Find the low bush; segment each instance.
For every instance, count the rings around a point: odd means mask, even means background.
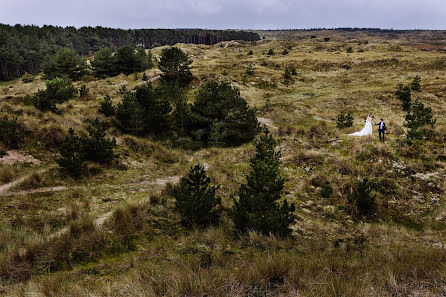
[[[374,183],[368,180],[368,178],[364,178],[361,182],[358,182],[352,194],[349,195],[348,198],[349,201],[354,208],[355,213],[362,215],[366,215],[366,216],[374,214],[376,211],[376,196],[371,192],[374,191]]]
[[[351,127],[353,124],[354,119],[353,115],[349,112],[342,111],[338,114],[336,126],[339,130],[340,129],[348,127]]]
[[[0,118],[0,144],[6,148],[17,148],[23,141],[24,136],[17,122],[17,118],[10,121],[8,115],[4,115],[3,118]]]
[[[88,96],[89,92],[89,88],[87,87],[85,86],[87,85],[82,85],[79,90],[79,97],[84,98]]]
[[[252,64],[249,64],[246,69],[245,72],[246,75],[253,76],[255,73],[254,68]]]
[[[58,112],[56,105],[64,102],[75,97],[77,95],[78,91],[72,84],[70,80],[68,79],[56,77],[56,78],[46,81],[46,90],[40,90],[30,98],[33,105],[37,108],[42,111],[47,111]]]
[[[25,83],[30,83],[34,81],[34,76],[27,72],[26,71],[22,77],[22,82]]]

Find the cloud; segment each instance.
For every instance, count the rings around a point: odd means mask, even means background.
[[[97,25],[127,28],[157,27],[166,28],[192,27],[215,28],[237,28],[270,29],[283,28],[346,27],[417,28],[446,29],[446,0],[425,0],[421,1],[403,0],[247,0],[112,0],[2,0],[2,8],[0,12],[0,22],[6,23],[37,24],[70,25],[79,26],[88,25],[93,26]]]

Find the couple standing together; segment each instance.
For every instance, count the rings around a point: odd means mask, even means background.
[[[347,135],[354,136],[365,136],[372,135],[373,132],[372,127],[372,121],[373,115],[369,114],[366,120],[366,123],[364,127],[361,131],[353,133]],[[386,126],[386,125],[382,118],[379,123],[375,123],[375,125],[379,125],[378,129],[380,141],[384,141]]]

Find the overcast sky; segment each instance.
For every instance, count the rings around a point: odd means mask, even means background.
[[[46,24],[66,26],[101,26],[125,28],[205,28],[226,29],[230,28],[249,29],[309,28],[358,27],[366,27],[404,29],[446,29],[446,0],[155,0],[15,0],[0,0],[0,23],[13,24],[32,24],[41,25]]]

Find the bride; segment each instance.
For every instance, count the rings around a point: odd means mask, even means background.
[[[372,130],[372,114],[369,114],[366,120],[365,126],[364,127],[361,131],[350,134],[347,135],[354,136],[365,136],[372,135],[373,131]]]

